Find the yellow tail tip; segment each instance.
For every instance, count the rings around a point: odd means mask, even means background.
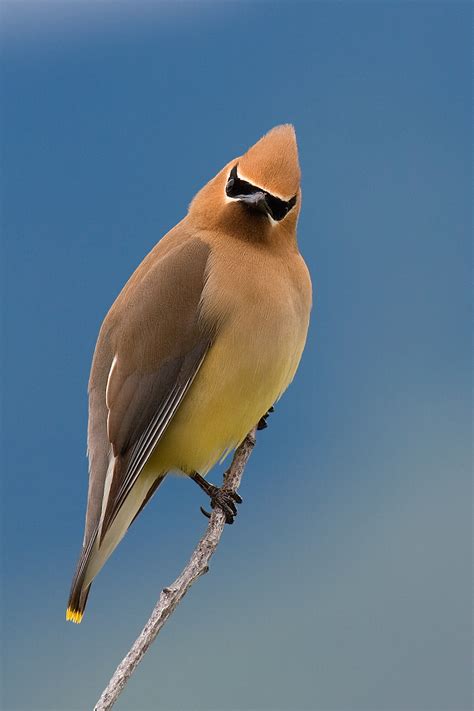
[[[83,614],[82,612],[72,610],[69,606],[66,611],[66,620],[71,621],[76,624],[80,624],[81,620],[82,620]]]

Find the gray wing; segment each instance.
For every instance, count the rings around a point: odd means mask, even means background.
[[[95,536],[99,528],[102,539],[180,405],[195,377],[215,336],[216,326],[204,321],[200,312],[200,302],[205,281],[209,246],[196,238],[185,241],[161,255],[159,251],[149,256],[136,271],[113,306],[102,327],[94,358],[90,383],[89,448],[90,470],[85,545]],[[108,466],[113,456],[113,468],[107,496],[105,483]]]

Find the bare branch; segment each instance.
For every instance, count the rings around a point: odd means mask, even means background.
[[[210,559],[216,550],[225,526],[225,514],[218,508],[214,508],[206,531],[192,554],[188,563],[176,580],[169,586],[163,589],[148,621],[128,653],[117,668],[95,707],[93,711],[106,711],[112,708],[131,676],[146,652],[193,583],[202,575],[207,572]],[[238,488],[247,462],[255,444],[256,427],[254,428],[236,451],[231,465],[224,476],[224,488],[235,492]]]

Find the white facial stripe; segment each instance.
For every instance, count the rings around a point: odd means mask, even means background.
[[[238,178],[245,181],[249,183],[255,187],[276,197],[285,202],[289,202],[287,201],[292,198],[284,197],[276,192],[261,184],[258,185],[252,180],[241,173],[237,166],[236,173]]]
[[[239,200],[241,199],[237,197],[232,197],[228,196],[226,192],[224,190],[224,198],[226,202],[240,201]]]

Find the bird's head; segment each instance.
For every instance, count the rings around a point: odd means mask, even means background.
[[[261,239],[277,228],[279,232],[294,234],[301,201],[300,176],[296,138],[293,126],[288,124],[275,127],[264,136],[241,156],[230,161],[196,196],[191,204],[190,215],[202,223],[207,221],[210,226],[240,233],[246,238]]]

